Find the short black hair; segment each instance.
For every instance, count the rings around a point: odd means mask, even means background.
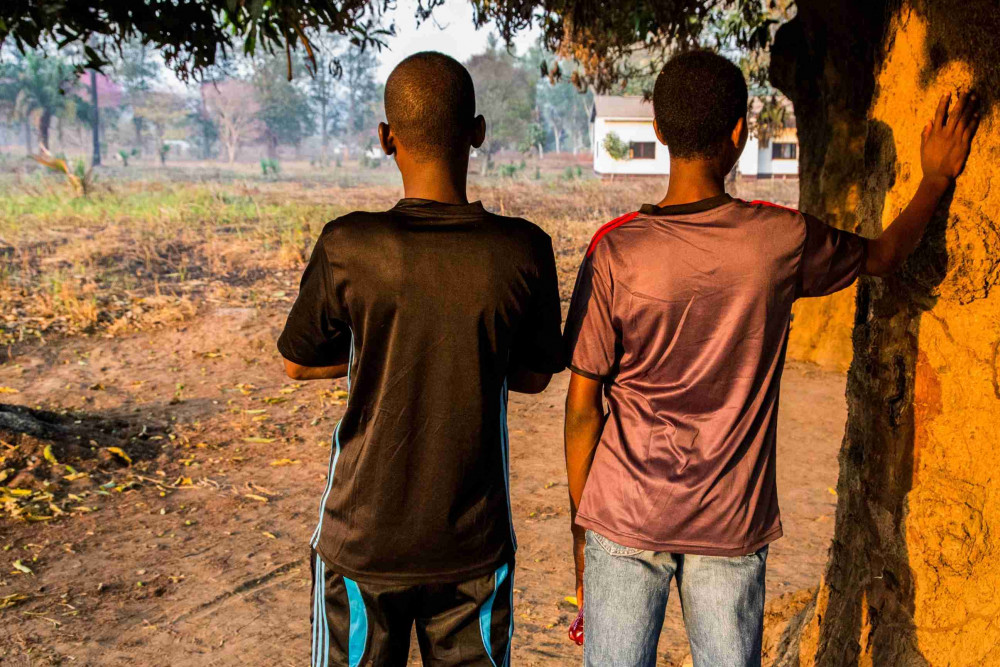
[[[467,137],[475,116],[475,91],[471,76],[465,67],[453,58],[438,52],[426,51],[414,54],[401,61],[388,76],[384,92],[384,105],[387,122],[405,147],[416,154],[431,157],[443,156],[461,147],[462,141]]]
[[[747,115],[748,91],[742,71],[728,59],[708,50],[693,50],[674,55],[663,67],[655,82],[653,97],[654,116],[661,134],[667,145],[671,155],[680,158],[708,157],[732,131],[738,119]]]

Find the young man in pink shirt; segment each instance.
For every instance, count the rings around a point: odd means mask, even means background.
[[[775,480],[775,446],[779,390],[793,302],[798,298],[823,296],[850,286],[860,274],[883,276],[895,271],[916,246],[940,200],[963,169],[978,121],[974,96],[962,94],[954,105],[946,95],[921,136],[923,179],[909,206],[876,239],[865,239],[797,211],[759,202],[747,203],[725,194],[725,178],[739,159],[747,138],[747,86],[740,70],[718,54],[693,50],[670,59],[657,79],[653,98],[656,135],[670,149],[671,171],[666,197],[602,226],[590,244],[577,281],[565,332],[572,375],[568,392],[565,430],[579,601],[586,595],[584,656],[586,665],[653,665],[671,579],[676,578],[695,667],[760,665],[767,548],[782,533]]]

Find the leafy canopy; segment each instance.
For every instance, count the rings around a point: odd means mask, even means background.
[[[241,48],[246,54],[285,52],[289,77],[292,64],[291,51],[301,47],[315,68],[313,45],[325,33],[347,37],[355,46],[380,48],[395,31],[389,15],[397,4],[391,0],[201,0],[197,2],[169,0],[6,0],[0,7],[0,43],[11,42],[22,52],[51,40],[61,47],[74,43],[84,46],[84,67],[99,68],[133,39],[160,50],[167,64],[183,79],[199,74]],[[630,2],[608,2],[604,0],[470,0],[477,28],[493,21],[508,44],[516,33],[536,24],[541,28],[545,49],[563,58],[575,60],[580,66],[573,74],[573,82],[581,89],[591,86],[600,93],[625,80],[652,73],[675,50],[704,44],[722,49],[742,48],[761,49],[769,43],[773,26],[790,7],[792,0],[637,0]],[[415,11],[418,21],[427,20],[445,0],[418,0]]]

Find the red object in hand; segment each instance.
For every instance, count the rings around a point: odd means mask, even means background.
[[[568,633],[569,638],[579,646],[582,646],[584,642],[584,623],[583,608],[581,607],[577,616],[570,626]]]

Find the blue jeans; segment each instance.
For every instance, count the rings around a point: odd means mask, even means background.
[[[694,667],[758,667],[761,663],[761,651],[767,546],[747,556],[719,557],[647,551],[620,545],[592,531],[587,531],[585,554],[584,592],[584,659],[586,667],[653,667],[656,662],[657,648],[672,578],[676,576]]]

